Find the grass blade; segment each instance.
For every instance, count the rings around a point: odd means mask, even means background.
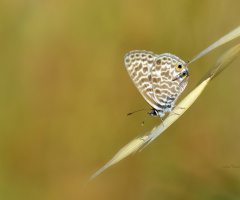
[[[140,135],[134,139],[126,145],[106,164],[94,174],[91,176],[90,181],[106,169],[120,161],[129,155],[148,145],[157,137],[177,120],[196,100],[203,91],[210,81],[218,75],[237,57],[240,52],[240,44],[235,46],[226,52],[216,61],[212,67],[206,74],[203,78],[189,94],[184,98],[167,118],[163,122],[163,123],[153,128],[149,131],[145,133]],[[178,114],[172,114],[176,112]]]
[[[230,32],[230,33],[227,34],[214,43],[204,50],[195,56],[188,64],[189,64],[193,62],[207,53],[220,46],[240,36],[240,26],[238,27]]]

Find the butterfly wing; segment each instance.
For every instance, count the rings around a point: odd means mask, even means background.
[[[154,53],[145,51],[131,51],[130,53],[126,54],[124,59],[125,65],[126,68],[131,79],[141,94],[145,99],[153,108],[158,109],[158,104],[157,106],[153,91],[152,84],[151,70],[154,64],[155,60],[156,57]]]
[[[181,60],[177,57],[171,54],[161,54],[156,58],[152,68],[151,77],[152,75],[152,84],[154,96],[157,102],[160,106],[162,108],[171,110],[172,107],[177,99],[177,98],[183,91],[187,85],[187,77],[179,78],[175,80],[174,81],[175,77],[179,77],[180,72],[181,71],[176,69],[179,64],[183,66],[181,70],[185,70],[185,62]]]

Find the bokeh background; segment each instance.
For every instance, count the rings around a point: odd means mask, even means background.
[[[209,85],[201,96],[179,120],[143,151],[127,158],[103,173],[90,183],[85,185],[91,175],[103,165],[123,146],[138,135],[160,122],[159,118],[149,117],[142,128],[141,123],[145,116],[144,111],[128,117],[126,113],[149,107],[130,80],[124,66],[123,58],[126,53],[132,50],[148,50],[158,54],[168,52],[174,54],[187,61],[202,50],[233,29],[240,25],[240,1],[230,0],[204,0],[200,1],[184,0],[179,1],[141,0],[128,0],[114,1],[110,0],[92,1],[82,0],[60,1],[28,1],[2,0],[0,6],[0,199],[49,200],[134,199],[240,199],[240,128],[239,124],[240,114],[240,62],[239,58]],[[187,87],[180,99],[187,94],[208,70],[219,56],[240,41],[236,39],[201,58],[189,66],[191,76]]]

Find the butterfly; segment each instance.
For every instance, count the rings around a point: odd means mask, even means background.
[[[147,114],[155,117],[158,116],[162,119],[167,112],[171,113],[173,107],[175,107],[175,103],[179,95],[183,92],[186,87],[188,83],[189,72],[186,63],[176,56],[170,53],[166,53],[158,55],[152,52],[136,50],[125,55],[124,60],[127,71],[131,79],[138,90],[144,98],[150,105],[152,108],[151,112]]]

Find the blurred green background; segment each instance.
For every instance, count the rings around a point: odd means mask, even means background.
[[[81,0],[77,1],[28,1],[2,0],[0,4],[0,146],[0,199],[60,200],[91,199],[139,199],[240,199],[240,128],[239,124],[240,114],[240,77],[239,58],[225,71],[211,83],[197,101],[179,120],[143,151],[125,159],[117,165],[104,172],[88,185],[84,185],[92,174],[101,167],[122,147],[136,136],[160,122],[159,118],[149,117],[142,128],[141,123],[145,116],[144,111],[128,117],[126,113],[149,107],[130,80],[124,66],[123,58],[126,53],[132,50],[148,50],[158,54],[168,52],[174,54],[187,61],[202,50],[239,25],[240,14],[239,10],[240,2],[232,0],[206,0],[200,1],[184,0],[178,1],[142,0],[134,1],[128,0],[114,1],[110,0],[94,1]],[[218,57],[228,49],[239,42],[239,38],[215,50],[188,66],[191,74],[188,86],[180,98],[184,97],[207,71]]]

